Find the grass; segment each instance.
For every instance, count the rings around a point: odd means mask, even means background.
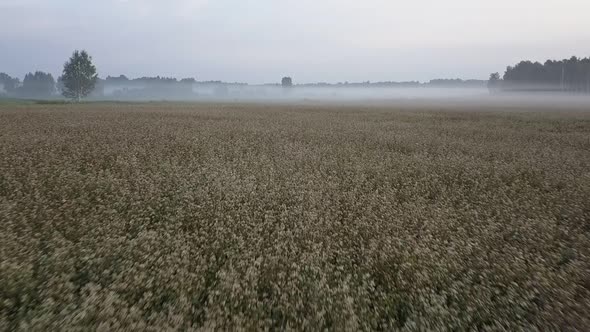
[[[435,111],[418,106],[383,106],[365,107],[232,104],[135,104],[31,105],[0,105],[0,330],[162,330],[169,329],[324,330],[520,330],[590,329],[590,112],[513,112],[508,108],[440,107]]]

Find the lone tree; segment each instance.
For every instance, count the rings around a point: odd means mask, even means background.
[[[60,80],[63,85],[63,89],[62,93],[66,98],[70,98],[79,101],[91,93],[95,87],[98,77],[95,67],[92,62],[92,57],[84,50],[81,51],[75,50],[73,54],[70,58],[64,65],[63,74],[60,78]]]
[[[291,87],[293,86],[292,79],[291,77],[283,77],[281,83],[282,86],[285,87]]]
[[[490,93],[490,94],[494,94],[498,93],[500,89],[501,81],[500,74],[496,72],[491,74],[490,75],[487,86]]]

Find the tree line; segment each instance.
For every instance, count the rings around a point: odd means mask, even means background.
[[[188,96],[193,92],[193,86],[197,81],[193,78],[184,78],[179,80],[172,77],[145,77],[130,79],[123,75],[116,77],[108,76],[105,80],[99,79],[97,86],[97,91],[99,95],[104,94],[108,89],[115,98],[124,98],[139,99],[149,97],[160,98],[170,98]]]
[[[123,75],[116,77],[109,76],[105,79],[99,79],[96,68],[92,62],[92,57],[85,51],[76,50],[64,65],[62,74],[56,81],[51,74],[40,71],[26,74],[22,83],[19,78],[14,78],[5,73],[0,73],[0,95],[18,98],[55,98],[58,93],[67,98],[78,101],[88,96],[99,98],[103,96],[106,89],[110,89],[111,95],[117,98],[130,99],[155,98],[182,98],[193,93],[192,86],[198,82],[193,78],[184,78],[180,80],[169,77],[143,77],[135,79],[130,79]]]
[[[590,58],[579,58],[574,56],[569,59],[559,60],[548,60],[543,63],[528,61],[522,61],[514,66],[508,66],[502,78],[499,73],[491,73],[488,83],[488,87],[492,93],[516,91],[546,91],[578,93],[583,93],[590,94]]]
[[[36,71],[35,73],[30,73],[26,74],[21,85],[20,79],[11,77],[4,73],[0,73],[0,91],[3,91],[7,95],[17,97],[50,97],[56,92],[56,82],[51,74],[40,71]]]
[[[26,74],[22,82],[4,73],[0,73],[0,95],[24,98],[49,98],[60,92],[64,97],[79,101],[96,90],[103,94],[107,87],[114,89],[114,96],[136,97],[153,96],[182,96],[192,93],[192,86],[198,82],[193,78],[178,79],[158,76],[129,79],[123,75],[116,77],[109,76],[104,80],[99,79],[96,68],[92,62],[92,57],[85,51],[76,50],[64,65],[62,74],[56,81],[51,74],[40,71]],[[590,94],[590,58],[578,58],[574,56],[560,61],[548,60],[543,63],[523,60],[514,66],[508,66],[502,77],[497,73],[492,73],[486,85],[491,93],[518,91],[554,91]],[[413,82],[384,82],[340,83],[335,85],[326,83],[304,84],[299,86],[318,87],[328,86],[373,87],[418,87],[422,86],[443,87],[482,87],[484,80],[436,79],[427,83]],[[294,87],[292,77],[283,77],[280,85],[287,87]],[[222,94],[226,91],[217,91],[217,94]]]
[[[19,78],[13,78],[4,73],[0,73],[0,92],[12,97],[37,98],[51,98],[58,89],[64,97],[79,101],[90,94],[94,90],[98,77],[96,68],[92,62],[92,57],[85,51],[80,51],[76,50],[64,65],[63,71],[57,82],[50,73],[46,73],[41,71],[26,74],[21,85]]]

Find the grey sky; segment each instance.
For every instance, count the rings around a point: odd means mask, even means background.
[[[199,80],[218,80],[257,83],[279,81],[283,75],[293,75],[295,82],[338,81],[428,80],[432,78],[486,78],[491,71],[503,71],[505,66],[523,59],[540,60],[578,56],[590,56],[590,1],[586,0],[416,0],[412,1],[376,0],[192,0],[102,0],[98,1],[64,0],[0,0],[0,70],[19,77],[37,69],[59,74],[63,63],[74,49],[86,49],[93,55],[101,77],[109,75],[195,77]]]

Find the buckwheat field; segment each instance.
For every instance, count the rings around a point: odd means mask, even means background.
[[[153,104],[0,105],[0,330],[42,331],[81,330],[331,330],[590,330],[590,112],[578,110],[537,111],[521,108],[424,107],[249,104]]]

